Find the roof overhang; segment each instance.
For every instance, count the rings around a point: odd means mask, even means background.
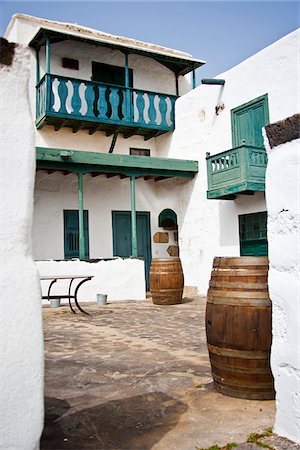
[[[152,58],[162,64],[170,70],[174,72],[177,76],[184,75],[205,64],[205,61],[192,58],[186,58],[150,49],[142,48],[133,45],[113,42],[98,38],[91,38],[87,36],[78,35],[74,33],[68,33],[42,27],[39,30],[32,39],[28,45],[36,49],[40,49],[45,43],[47,37],[50,41],[50,43],[55,43],[70,40],[84,42],[95,45],[108,47],[129,54],[136,54]]]
[[[118,175],[122,177],[127,177],[131,176],[161,179],[174,177],[187,178],[193,178],[198,171],[198,161],[176,159],[127,155],[103,153],[40,147],[36,147],[36,151],[37,169],[41,169],[55,171],[82,173],[90,173],[94,175],[106,174],[110,176]]]

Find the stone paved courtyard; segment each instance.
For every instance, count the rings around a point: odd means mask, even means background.
[[[254,401],[231,398],[215,392],[212,381],[205,337],[205,297],[197,297],[184,300],[181,305],[163,306],[153,305],[151,299],[144,301],[115,302],[102,306],[86,303],[84,308],[93,314],[90,318],[81,314],[74,315],[66,305],[55,309],[47,306],[43,307],[45,342],[45,402],[46,414],[45,427],[41,442],[41,449],[59,449],[172,450],[192,450],[208,448],[217,443],[221,447],[229,443],[243,443],[252,432],[260,432],[274,425],[275,401]],[[259,448],[254,444],[244,444],[240,448]],[[277,448],[298,448],[292,445]]]

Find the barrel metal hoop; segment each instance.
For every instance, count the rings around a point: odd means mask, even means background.
[[[254,382],[248,383],[247,382],[240,380],[232,380],[234,379],[227,380],[227,384],[226,382],[226,378],[217,376],[213,372],[213,379],[218,383],[222,384],[223,386],[236,387],[243,389],[243,388],[247,388],[252,390],[257,388],[260,389],[272,389],[273,387],[273,383],[272,381],[257,383],[252,383]]]
[[[220,369],[222,371],[224,370],[228,373],[237,374],[258,375],[269,375],[270,373],[270,367],[264,368],[253,368],[243,367],[245,368],[238,367],[234,367],[224,364],[218,364],[214,358],[211,362],[212,368],[212,372],[214,368]]]
[[[270,351],[247,351],[231,349],[217,347],[210,344],[208,344],[208,348],[209,352],[222,356],[246,359],[253,359],[264,360],[269,358],[270,356]]]

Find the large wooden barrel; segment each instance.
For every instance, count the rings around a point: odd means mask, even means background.
[[[150,269],[150,290],[152,297],[153,304],[164,305],[171,305],[181,303],[184,284],[184,279],[181,262],[179,257],[172,258],[168,258],[164,259],[160,258],[153,258]]]
[[[213,378],[216,390],[226,395],[240,398],[265,400],[274,398],[274,391],[273,378],[270,368],[271,328],[271,302],[269,298],[267,282],[268,268],[268,257],[215,257],[207,296],[206,319],[206,333]]]

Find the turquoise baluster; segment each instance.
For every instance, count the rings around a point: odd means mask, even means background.
[[[156,115],[157,117],[156,110],[154,104],[155,94],[153,93],[147,93],[149,101],[148,116],[150,121],[149,123],[153,125],[156,125]]]
[[[87,104],[87,111],[85,116],[88,117],[95,117],[94,108],[94,103],[95,97],[94,88],[93,84],[89,83],[84,84],[86,85],[85,97]]]
[[[98,87],[99,91],[99,98],[98,103],[97,105],[99,114],[98,118],[103,118],[107,119],[106,113],[107,115],[108,107],[106,97],[106,92],[107,88],[104,86],[99,85],[101,86]]]
[[[66,80],[62,78],[59,78],[58,94],[60,101],[60,108],[58,112],[64,114],[68,114],[66,107],[66,99],[68,95],[68,88],[66,84]]]
[[[175,126],[175,107],[176,97],[170,97],[171,104],[171,108],[170,117],[172,126]]]
[[[72,114],[76,115],[80,115],[81,103],[82,103],[81,100],[79,93],[79,89],[81,82],[76,80],[73,80],[72,83],[74,91],[73,94],[71,102],[71,105],[73,110]]]
[[[161,114],[161,121],[160,126],[167,127],[168,127],[168,125],[166,121],[166,116],[167,108],[166,99],[164,95],[160,95],[159,105],[159,109]]]
[[[145,103],[143,95],[144,93],[141,91],[136,91],[137,95],[136,101],[136,105],[138,110],[139,117],[138,118],[138,122],[143,124],[145,123],[144,116]]]
[[[110,119],[114,121],[116,120],[120,120],[118,113],[118,109],[120,100],[118,90],[119,92],[119,88],[114,88],[110,87],[111,92],[109,98],[110,104],[112,109],[112,113]]]

